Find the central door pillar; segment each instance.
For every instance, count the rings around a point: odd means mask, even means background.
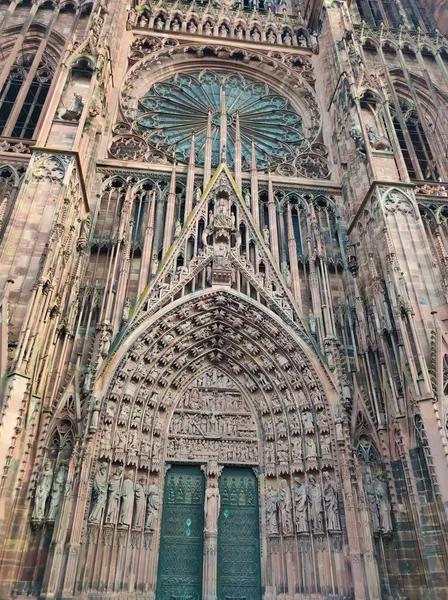
[[[219,477],[222,473],[223,467],[219,467],[216,461],[211,461],[205,465],[200,466],[206,475],[206,486],[204,506],[204,550],[203,573],[203,600],[217,600],[217,552],[218,530],[218,519],[221,505],[218,483]]]
[[[204,542],[204,557],[203,580],[203,600],[217,600],[217,533],[207,533],[206,531]]]

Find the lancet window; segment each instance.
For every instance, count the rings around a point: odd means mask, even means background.
[[[31,80],[29,76],[34,56],[28,55],[23,57],[12,66],[7,79],[0,94],[0,130],[2,134],[17,138],[33,139],[38,120],[45,102],[50,86],[52,75],[51,69],[44,58],[40,63],[34,76]],[[18,102],[22,102],[18,114],[15,109]]]
[[[409,175],[411,179],[425,179],[438,180],[439,176],[429,142],[424,129],[415,109],[402,106],[401,109],[403,118],[403,122],[399,119],[397,115],[394,115],[393,122],[398,141],[404,158]]]

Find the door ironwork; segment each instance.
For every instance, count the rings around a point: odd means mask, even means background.
[[[218,525],[218,600],[260,600],[261,594],[259,521],[258,486],[256,476],[251,469],[225,468],[219,480],[219,487],[221,498],[221,507]]]
[[[178,465],[170,468],[166,474],[165,481],[157,585],[156,600],[201,600],[202,596],[203,538],[204,520],[204,477],[199,467]]]

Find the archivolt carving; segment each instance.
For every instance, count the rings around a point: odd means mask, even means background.
[[[232,463],[265,464],[267,475],[305,472],[332,466],[334,462],[330,432],[331,417],[319,382],[304,355],[290,337],[265,315],[241,299],[225,294],[213,294],[186,302],[169,312],[137,340],[121,364],[104,403],[104,425],[99,457],[160,473],[164,456],[179,460],[203,460],[205,454]],[[261,435],[266,441],[261,455],[257,440]]]

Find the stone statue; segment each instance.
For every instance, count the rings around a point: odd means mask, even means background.
[[[101,338],[100,347],[100,353],[103,358],[108,354],[110,349],[111,343],[111,334],[109,330],[105,329],[102,334]]]
[[[31,517],[32,521],[43,521],[45,514],[46,502],[52,486],[53,476],[54,475],[51,461],[47,460],[44,463],[43,468],[38,477],[35,495],[35,502],[33,512]]]
[[[365,473],[363,477],[363,485],[366,496],[370,517],[371,522],[374,532],[380,532],[380,522],[379,509],[376,496],[375,489],[370,473]]]
[[[79,121],[84,107],[84,102],[81,95],[75,91],[74,93],[72,107],[70,108],[64,108],[60,111],[59,115],[61,119],[68,121]]]
[[[354,140],[356,148],[360,153],[365,154],[365,144],[361,130],[354,125],[353,125],[351,130],[350,133],[350,137]]]
[[[246,206],[249,210],[251,207],[251,195],[249,191],[246,191],[244,198]]]
[[[328,531],[340,531],[341,529],[338,507],[338,503],[336,483],[332,479],[328,471],[323,472],[324,486],[324,499],[326,519],[326,527]]]
[[[49,521],[55,521],[60,509],[62,502],[67,476],[67,462],[62,460],[59,468],[53,481],[50,504],[47,519]]]
[[[305,439],[306,451],[306,458],[308,459],[317,457],[316,443],[313,437],[306,437]]]
[[[147,491],[146,523],[145,528],[146,531],[154,531],[156,522],[158,518],[158,516],[160,505],[160,501],[159,492],[157,487],[154,482],[148,486]]]
[[[278,492],[269,485],[266,496],[266,514],[268,533],[270,535],[275,535],[279,534],[278,521],[277,522],[278,500]]]
[[[122,319],[123,323],[127,323],[129,319],[131,303],[129,298],[126,298],[124,304],[123,308]]]
[[[87,394],[89,393],[91,387],[92,381],[93,372],[93,368],[91,364],[88,364],[85,371],[85,375],[83,385],[83,392]]]
[[[294,492],[295,514],[295,524],[297,533],[304,533],[308,532],[307,505],[307,489],[305,484],[301,482],[299,478],[294,478],[295,485]]]
[[[267,36],[267,39],[268,43],[273,44],[277,43],[276,42],[276,37],[275,33],[271,30]]]
[[[107,524],[116,524],[118,518],[120,499],[121,478],[123,471],[123,469],[120,465],[112,475],[109,482],[108,487],[108,498],[105,522]]]
[[[256,42],[259,42],[261,38],[259,31],[256,29],[254,29],[251,35],[251,39]]]
[[[292,515],[291,517],[292,506],[291,493],[290,488],[286,479],[282,479],[278,496],[279,498],[279,506],[280,518],[282,529],[283,535],[292,535],[293,531],[292,522]]]
[[[198,204],[200,202],[202,193],[200,188],[198,187],[196,187],[195,198],[196,204]]]
[[[122,501],[119,519],[119,525],[125,525],[129,527],[132,523],[132,519],[134,504],[134,485],[132,480],[134,472],[131,469],[126,477],[125,477],[121,491],[121,495]]]
[[[205,514],[205,533],[213,534],[217,533],[218,520],[220,509],[220,495],[216,479],[210,478],[206,491],[205,498],[205,504],[204,508]]]
[[[270,240],[270,234],[269,229],[266,225],[263,229],[262,234],[263,232],[263,238],[266,245],[269,246]]]
[[[314,476],[310,476],[309,480],[308,491],[308,497],[310,508],[310,512],[311,520],[313,528],[313,532],[317,533],[323,531],[323,521],[322,514],[323,510],[322,503],[322,492],[321,485],[316,481]]]
[[[289,46],[293,45],[292,44],[292,38],[288,31],[286,33],[283,38],[283,41],[284,45]]]
[[[92,499],[89,517],[88,520],[89,523],[99,524],[101,520],[107,497],[107,470],[108,466],[106,462],[103,462],[94,477],[92,492]]]
[[[134,492],[135,497],[134,526],[135,527],[140,529],[144,527],[145,523],[146,509],[146,496],[144,484],[144,478],[140,478],[136,484]]]
[[[181,228],[181,224],[179,220],[177,220],[175,224],[175,226],[174,239],[178,239],[180,235],[182,227]]]
[[[375,127],[370,125],[366,127],[370,145],[373,149],[378,150],[387,151],[391,149],[390,141],[384,136],[379,135]]]
[[[379,472],[374,483],[375,494],[377,502],[379,515],[380,526],[382,533],[390,533],[393,529],[391,517],[391,508],[388,495],[388,488],[387,484],[383,479],[383,474]]]

